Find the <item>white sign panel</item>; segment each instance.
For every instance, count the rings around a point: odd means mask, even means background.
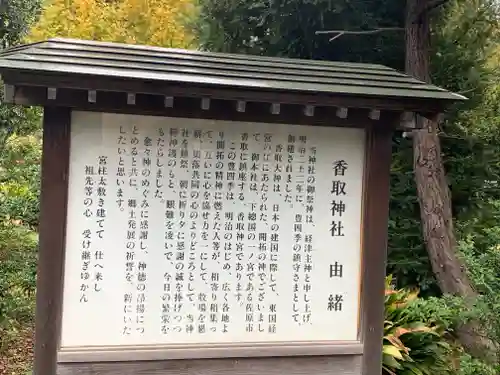
[[[282,125],[79,112],[74,112],[72,120],[63,313],[61,345],[63,349],[86,346],[155,345],[308,341],[357,341],[360,273],[362,192],[365,134],[361,129]]]

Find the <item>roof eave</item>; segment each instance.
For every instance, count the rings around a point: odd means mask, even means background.
[[[98,76],[80,73],[36,71],[32,69],[14,68],[11,63],[0,60],[0,72],[6,83],[13,85],[38,86],[92,90],[115,91],[167,95],[178,94],[176,95],[201,96],[206,95],[206,90],[213,90],[214,97],[218,95],[229,100],[228,94],[236,100],[251,99],[271,100],[263,95],[255,95],[255,92],[279,94],[282,99],[282,103],[291,102],[298,104],[335,105],[345,99],[346,104],[353,106],[366,107],[366,101],[378,109],[384,109],[393,110],[398,107],[396,103],[400,102],[400,110],[405,110],[426,113],[443,111],[454,102],[468,100],[464,96],[444,91],[445,95],[437,97],[411,97],[353,94],[335,92],[327,93],[309,92],[298,90],[280,90],[262,87],[244,87],[236,85],[208,85],[179,82],[110,76],[102,75]],[[171,90],[176,86],[183,86],[184,90]],[[196,88],[203,88],[204,95]],[[386,102],[388,107],[383,107]]]

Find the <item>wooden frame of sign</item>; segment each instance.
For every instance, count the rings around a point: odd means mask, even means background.
[[[431,118],[444,110],[438,102],[384,98],[328,96],[264,90],[244,90],[184,84],[159,84],[66,74],[44,74],[4,69],[2,74],[7,102],[44,107],[40,245],[37,291],[35,375],[186,374],[212,374],[217,373],[241,375],[274,374],[307,374],[380,375],[389,192],[392,133],[401,123],[401,115],[412,110]],[[319,270],[330,274],[313,279],[329,290],[325,291],[316,285],[316,299],[325,304],[313,332],[287,322],[278,341],[256,334],[246,342],[243,315],[233,317],[240,323],[232,337],[225,342],[214,332],[206,342],[198,337],[192,340],[168,327],[163,329],[172,338],[160,343],[153,334],[151,341],[136,342],[132,345],[117,335],[99,334],[113,326],[116,315],[106,317],[116,301],[107,293],[110,302],[99,311],[77,306],[87,288],[65,295],[65,284],[73,285],[72,277],[79,281],[87,271],[74,268],[76,259],[71,253],[76,241],[86,240],[74,234],[84,226],[74,211],[84,211],[83,175],[77,175],[91,158],[97,158],[111,139],[105,129],[126,133],[134,123],[140,131],[148,126],[153,135],[159,119],[169,128],[192,124],[192,130],[208,128],[229,133],[235,129],[279,129],[276,136],[298,128],[297,143],[302,132],[313,139],[321,155],[327,155],[321,138],[358,139],[362,133],[362,148],[346,144],[343,150],[353,149],[353,159],[346,162],[356,164],[356,157],[364,159],[359,172],[352,180],[359,189],[350,202],[355,213],[352,219],[360,225],[351,231],[354,241],[344,243],[360,256],[351,266],[344,264],[345,269],[357,276],[346,282],[346,294],[354,289],[350,306],[356,309],[342,319],[333,315],[342,299],[335,294],[335,281],[328,281],[343,272],[323,248],[316,250],[324,265],[315,265]],[[331,227],[331,215],[344,213],[345,209],[336,210],[330,207],[331,196],[320,196],[324,209],[319,226],[331,236],[341,235],[339,227]],[[323,173],[334,173],[318,163],[318,170],[327,183],[316,188],[323,194],[332,186],[332,179]],[[331,340],[325,330],[331,329],[328,316],[338,325],[331,333],[338,339]],[[269,323],[277,318],[266,315],[266,330],[273,331]],[[82,321],[78,309],[83,309],[90,321]],[[293,283],[291,274],[283,273],[280,277]],[[296,246],[285,240],[290,255]],[[286,311],[277,317],[285,321],[291,311]],[[301,310],[303,322],[311,318]],[[118,229],[111,227],[115,242]],[[257,140],[245,147],[257,147]],[[333,126],[337,133],[328,133]],[[327,160],[328,167],[336,160]],[[290,218],[294,211],[285,211]],[[65,265],[72,271],[65,273]],[[99,323],[99,312],[104,323]]]

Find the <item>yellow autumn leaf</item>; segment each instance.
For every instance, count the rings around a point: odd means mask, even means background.
[[[395,347],[391,345],[384,345],[383,348],[383,353],[391,356],[397,359],[403,359],[403,357],[399,350]]]
[[[194,37],[187,25],[196,16],[197,8],[194,0],[44,0],[43,9],[39,20],[32,28],[27,38],[27,42],[34,42],[48,39],[54,37],[64,37],[90,40],[118,42],[134,44],[143,44],[166,47],[181,48],[189,48],[194,47]]]

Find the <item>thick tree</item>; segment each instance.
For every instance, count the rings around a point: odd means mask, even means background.
[[[418,129],[413,132],[414,171],[419,201],[423,235],[430,261],[439,286],[443,293],[464,297],[468,304],[473,305],[478,295],[474,289],[468,276],[464,265],[457,255],[457,243],[453,226],[452,204],[450,191],[444,168],[440,139],[438,133],[438,120],[429,120],[417,115]],[[431,83],[430,55],[431,47],[431,19],[430,12],[437,7],[445,5],[449,0],[407,0],[406,25],[406,72],[425,82]],[[477,324],[471,322],[458,328],[458,333],[461,343],[472,353],[478,357],[493,354],[494,350],[489,340],[485,339]]]
[[[450,0],[445,7],[432,10],[430,62],[432,83],[466,95],[469,99],[448,111],[444,120],[437,129],[443,156],[444,168],[447,173],[447,182],[451,190],[452,210],[453,218],[459,226],[459,234],[463,239],[465,232],[477,231],[492,224],[491,220],[496,214],[496,207],[491,207],[490,200],[500,198],[499,186],[487,182],[499,179],[499,153],[497,112],[494,103],[496,96],[491,94],[498,81],[498,69],[489,63],[498,41],[498,19],[494,3],[487,0]],[[389,251],[389,270],[397,275],[400,285],[419,286],[425,294],[441,293],[428,261],[429,257],[422,240],[422,231],[417,223],[420,219],[420,209],[413,169],[412,139],[395,137],[395,142],[393,162],[391,213]],[[475,222],[474,228],[469,227],[471,219]],[[464,222],[468,223],[465,229]]]

